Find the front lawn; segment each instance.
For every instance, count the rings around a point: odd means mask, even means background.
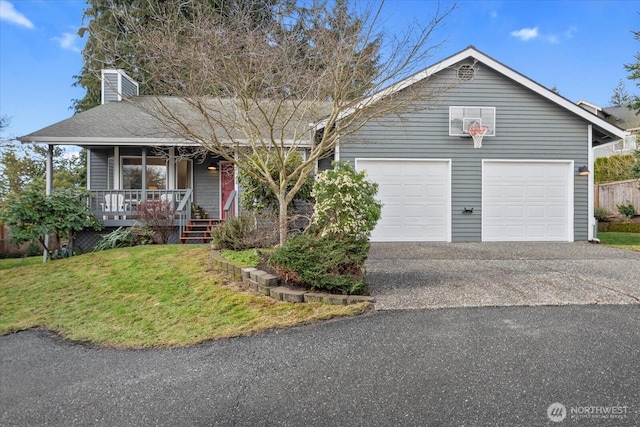
[[[0,335],[35,327],[45,327],[69,339],[116,347],[170,347],[191,345],[205,340],[249,334],[273,328],[290,326],[333,317],[363,313],[367,304],[340,306],[317,303],[294,304],[277,301],[222,285],[224,277],[211,270],[208,247],[192,245],[165,245],[161,246],[142,246],[97,252],[42,264],[35,263],[3,269],[11,260],[0,260]]]
[[[636,233],[610,232],[599,232],[598,237],[603,244],[614,247],[632,250],[636,251],[640,251],[640,234]]]
[[[35,256],[31,257],[11,258],[0,259],[0,270],[10,269],[16,267],[22,267],[41,264],[43,263],[43,256]]]

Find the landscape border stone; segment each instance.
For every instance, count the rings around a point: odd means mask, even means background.
[[[212,250],[211,255],[213,259],[214,268],[221,272],[226,273],[236,279],[241,280],[247,289],[272,298],[279,301],[285,301],[293,303],[299,303],[322,302],[330,304],[339,305],[355,304],[363,302],[367,302],[371,304],[375,302],[374,298],[369,296],[355,295],[350,296],[291,289],[282,285],[278,277],[272,274],[253,267],[240,267],[223,258],[217,250]]]

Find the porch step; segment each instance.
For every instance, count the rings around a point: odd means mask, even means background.
[[[179,242],[183,244],[188,243],[209,243],[211,240],[210,233],[212,229],[220,224],[224,220],[218,219],[191,219],[179,239]]]

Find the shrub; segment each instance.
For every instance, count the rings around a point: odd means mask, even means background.
[[[636,161],[633,155],[614,155],[609,157],[604,157],[596,159],[594,163],[594,181],[597,183],[603,183],[612,182],[630,179],[632,176],[632,169]]]
[[[330,236],[322,237],[317,237],[306,235],[299,235],[289,239],[281,246],[276,248],[268,260],[268,264],[274,268],[285,282],[315,289],[344,294],[361,294],[367,290],[363,280],[363,267],[369,251],[369,243],[365,240],[348,239],[338,240]]]
[[[108,234],[103,236],[94,249],[94,251],[99,251],[117,248],[151,244],[155,243],[155,234],[153,230],[148,227],[133,227],[125,228],[121,227]]]
[[[336,239],[349,238],[368,240],[380,217],[382,204],[375,199],[379,185],[366,179],[365,172],[356,172],[347,162],[334,162],[334,170],[328,170],[318,173],[312,194],[316,200],[315,211],[311,222],[317,227],[321,236],[333,235]]]
[[[143,225],[152,229],[155,233],[157,242],[163,244],[167,244],[172,232],[174,232],[176,228],[174,224],[175,212],[171,202],[167,200],[147,200],[138,204],[136,211],[136,217]]]
[[[630,218],[637,214],[637,212],[633,204],[629,203],[630,204],[617,204],[616,206],[620,214],[626,216],[624,217]]]
[[[619,232],[636,233],[640,233],[640,223],[626,223],[604,222],[600,222],[598,225],[598,232]]]
[[[273,242],[274,237],[273,233],[278,231],[266,221],[256,221],[252,216],[242,215],[237,217],[226,219],[223,223],[211,230],[212,246],[217,249],[240,250],[270,246]]]
[[[594,217],[599,221],[606,221],[609,219],[610,213],[607,209],[600,207],[595,207],[594,212]]]

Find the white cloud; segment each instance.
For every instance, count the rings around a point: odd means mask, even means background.
[[[55,37],[54,40],[57,41],[62,48],[68,50],[75,52],[79,52],[82,50],[75,44],[81,39],[77,35],[73,33],[65,32],[59,37]]]
[[[566,31],[553,34],[539,32],[538,27],[528,28],[523,28],[519,30],[510,32],[510,35],[524,41],[535,39],[539,39],[552,44],[559,44],[563,40],[571,39],[577,31],[577,27],[572,24]]]
[[[538,31],[538,27],[533,27],[535,28],[524,28],[516,31],[512,31],[510,34],[514,37],[521,39],[523,41],[528,41],[528,40],[537,38],[539,35]]]
[[[0,19],[31,29],[35,28],[34,27],[33,23],[21,13],[15,10],[13,4],[5,0],[0,0]]]

